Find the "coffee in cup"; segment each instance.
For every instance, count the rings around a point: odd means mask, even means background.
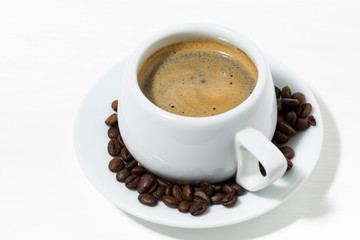
[[[164,110],[179,115],[194,117],[205,117],[220,114],[232,109],[242,103],[253,91],[257,82],[258,72],[254,64],[244,51],[231,45],[214,41],[202,39],[198,40],[181,41],[164,47],[158,50],[145,60],[138,73],[138,83],[144,95],[154,104]]]

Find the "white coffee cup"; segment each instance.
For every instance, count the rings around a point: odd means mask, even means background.
[[[270,141],[275,131],[277,115],[277,107],[273,81],[267,64],[261,52],[250,40],[240,34],[222,27],[206,24],[187,24],[169,28],[149,37],[138,46],[128,61],[121,85],[118,107],[118,119],[121,135],[127,147],[136,160],[148,170],[165,179],[180,183],[189,183],[196,184],[202,181],[219,182],[234,176],[237,182],[249,191],[257,191],[269,185],[282,176],[286,170],[287,164],[285,157]],[[143,94],[138,84],[137,74],[143,62],[157,50],[170,44],[193,39],[208,39],[228,43],[243,50],[253,61],[258,71],[258,80],[255,88],[251,95],[240,105],[224,113],[208,117],[189,117],[177,115],[163,110],[152,103]],[[258,161],[262,164],[266,172],[266,177],[260,173]]]

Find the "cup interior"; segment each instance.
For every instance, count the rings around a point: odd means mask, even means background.
[[[266,75],[266,63],[259,49],[248,39],[244,36],[231,30],[219,26],[206,24],[186,24],[184,25],[176,26],[163,30],[143,41],[135,51],[129,63],[128,70],[132,81],[131,85],[136,95],[151,104],[153,108],[159,108],[150,102],[143,94],[138,83],[137,75],[141,67],[145,60],[158,50],[166,46],[179,42],[193,40],[211,40],[226,44],[229,44],[240,49],[248,55],[258,70],[258,79],[254,90],[246,100],[236,107],[224,113],[204,118],[212,118],[229,114],[230,116],[232,111],[233,112],[239,111],[239,109],[244,108],[256,99],[260,93],[265,81]],[[183,116],[170,113],[160,109],[160,110],[166,112],[162,114],[175,118]]]

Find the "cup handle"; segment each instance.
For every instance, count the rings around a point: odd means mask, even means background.
[[[285,172],[287,167],[287,163],[286,159],[280,150],[260,132],[258,130],[251,128],[247,128],[240,131],[235,135],[235,148],[237,164],[236,182],[249,191],[257,191],[266,187],[281,177]],[[260,162],[266,171],[266,176],[263,176],[260,171],[258,162]]]

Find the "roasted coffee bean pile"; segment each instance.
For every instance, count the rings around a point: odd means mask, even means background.
[[[277,101],[277,107],[278,113],[276,130],[273,137],[272,141],[280,150],[286,158],[288,165],[287,170],[290,170],[293,166],[291,159],[293,159],[295,155],[294,150],[288,146],[284,146],[289,140],[293,136],[299,131],[307,130],[311,126],[316,126],[316,121],[313,115],[310,115],[312,109],[312,105],[306,102],[306,99],[303,93],[299,92],[296,92],[292,94],[291,89],[287,86],[285,86],[281,89],[275,86],[275,90]],[[260,169],[263,175],[266,175],[266,173],[260,163]]]
[[[203,214],[210,205],[222,205],[226,207],[233,207],[237,202],[239,197],[245,193],[244,188],[235,182],[233,178],[223,182],[215,184],[211,184],[205,181],[196,186],[175,184],[158,177],[149,172],[136,161],[126,147],[123,141],[118,127],[117,114],[113,113],[105,120],[105,124],[109,126],[107,134],[110,139],[108,146],[108,152],[113,158],[108,165],[109,170],[115,173],[117,181],[124,183],[127,188],[139,192],[138,201],[143,204],[149,206],[154,206],[161,200],[168,208],[177,208],[179,212],[186,213],[190,212],[191,215],[196,216]],[[316,125],[316,121],[314,117],[309,115],[312,109],[311,103],[306,103],[305,96],[299,92],[291,94],[290,87],[286,86],[282,89],[275,87],[278,110],[278,115],[276,131],[272,141],[281,151],[287,159],[288,165],[287,171],[291,169],[293,165],[291,159],[295,156],[295,152],[291,147],[281,145],[288,142],[290,137],[295,135],[297,131],[306,130],[311,125]],[[116,112],[118,103],[116,99],[111,105],[112,109]],[[266,172],[260,163],[259,165],[262,175],[266,176]]]
[[[124,183],[126,187],[139,193],[138,199],[140,203],[149,206],[155,206],[161,200],[168,208],[177,208],[179,212],[186,213],[190,212],[191,215],[196,216],[203,214],[210,205],[222,205],[226,207],[232,207],[237,203],[238,197],[244,194],[245,190],[235,182],[233,178],[218,184],[211,184],[205,181],[196,186],[175,184],[158,177],[149,172],[136,161],[126,147],[120,134],[117,121],[117,115],[115,112],[105,120],[105,124],[109,126],[107,134],[110,139],[108,146],[108,152],[113,158],[108,165],[109,170],[115,173],[117,181]],[[117,111],[117,99],[111,105],[113,110]]]

